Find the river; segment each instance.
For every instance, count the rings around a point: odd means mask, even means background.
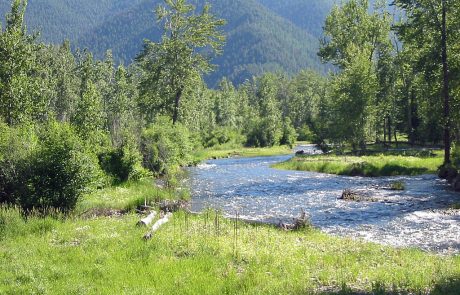
[[[187,181],[192,193],[192,210],[200,211],[206,208],[220,209],[228,217],[234,216],[237,211],[243,219],[275,223],[290,220],[299,215],[302,209],[309,213],[314,226],[329,234],[358,238],[382,244],[400,247],[414,247],[443,254],[460,253],[460,210],[447,210],[451,205],[460,203],[460,194],[450,190],[447,184],[433,175],[424,175],[412,177],[388,177],[370,178],[337,176],[310,172],[284,171],[270,168],[271,164],[287,160],[293,156],[275,156],[271,157],[237,158],[211,160],[190,169]],[[363,192],[371,196],[374,200],[367,202],[342,201],[338,199],[346,188]],[[392,191],[384,188],[394,181],[403,181],[406,187],[405,191]],[[310,152],[314,152],[313,147],[307,147]]]

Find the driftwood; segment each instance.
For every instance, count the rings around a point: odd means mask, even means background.
[[[137,224],[139,226],[146,226],[150,225],[153,221],[157,214],[157,212],[155,211],[153,211],[146,217],[140,220]]]
[[[144,237],[144,239],[148,240],[152,238],[153,234],[163,225],[167,223],[172,216],[172,213],[169,213],[169,212],[161,218],[152,226],[151,231],[147,233]]]
[[[309,217],[307,213],[303,210],[302,210],[300,215],[299,217],[294,219],[292,223],[280,223],[278,226],[284,230],[288,231],[295,230],[299,230],[307,228],[311,226],[311,222]]]

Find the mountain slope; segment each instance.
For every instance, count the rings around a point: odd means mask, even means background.
[[[263,5],[284,18],[287,19],[300,28],[307,31],[311,34],[318,38],[321,36],[324,22],[334,4],[335,0],[282,0],[284,1],[276,0],[257,0]]]
[[[212,11],[219,17],[228,20],[225,29],[228,37],[223,56],[218,57],[214,62],[218,65],[217,69],[207,80],[212,86],[225,75],[236,83],[240,83],[254,75],[259,74],[267,70],[274,71],[278,70],[293,73],[307,67],[324,72],[324,67],[316,56],[318,45],[318,35],[325,17],[324,11],[330,10],[330,0],[288,0],[284,1],[264,0],[192,0],[198,7],[206,2],[212,4]],[[155,21],[154,8],[163,0],[30,0],[26,18],[29,28],[42,30],[42,40],[55,43],[61,42],[65,38],[70,39],[74,47],[88,48],[100,59],[106,50],[112,49],[115,59],[129,64],[142,47],[144,38],[159,41],[161,32]],[[9,10],[10,0],[0,0],[0,13],[4,14]]]

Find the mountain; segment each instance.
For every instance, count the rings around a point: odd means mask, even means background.
[[[333,0],[191,0],[196,6],[202,6],[205,2],[211,4],[213,13],[218,17],[226,19],[227,23],[224,29],[227,34],[227,42],[222,56],[217,57],[214,61],[219,67],[207,79],[210,85],[215,85],[218,80],[225,76],[238,84],[251,77],[267,71],[282,71],[293,73],[308,67],[321,72],[325,72],[325,66],[321,64],[316,54],[319,45],[318,40],[324,20],[332,5]],[[155,21],[154,9],[163,0],[29,0],[26,20],[29,29],[41,31],[42,39],[47,42],[58,43],[67,38],[76,47],[89,49],[99,58],[103,57],[106,50],[111,49],[116,60],[129,64],[142,47],[145,38],[155,41],[160,39],[161,32]],[[4,15],[9,9],[11,0],[0,0],[0,13]]]

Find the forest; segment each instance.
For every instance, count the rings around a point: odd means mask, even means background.
[[[23,224],[29,217],[31,224],[45,222],[39,231],[50,235],[60,220],[77,214],[89,197],[104,192],[117,196],[116,188],[133,186],[140,190],[161,179],[167,189],[156,194],[176,194],[175,198],[188,198],[180,188],[182,167],[193,166],[223,150],[249,148],[293,148],[299,141],[312,143],[329,155],[356,157],[372,155],[376,146],[383,150],[412,149],[417,157],[428,150],[442,150],[442,161],[433,164],[423,157],[424,164],[460,191],[460,18],[460,0],[395,0],[388,9],[385,1],[349,0],[333,7],[326,19],[317,54],[328,69],[328,73],[307,68],[285,73],[276,66],[272,72],[256,70],[262,74],[233,84],[234,77],[222,77],[214,88],[204,82],[216,69],[214,62],[221,57],[227,40],[232,39],[222,30],[227,21],[214,15],[208,4],[197,8],[184,0],[165,0],[151,17],[152,24],[158,21],[162,38],[158,41],[145,40],[132,63],[123,65],[108,50],[100,60],[87,49],[75,49],[69,40],[57,45],[41,42],[38,32],[29,32],[24,20],[28,0],[13,0],[0,32],[0,205],[0,235],[25,238],[26,234],[18,234],[10,228],[11,224]],[[408,262],[395,281],[404,286],[404,273],[425,264],[442,265],[445,261],[436,256],[422,256],[416,266],[409,266],[415,254],[407,250],[401,259]],[[189,247],[181,237],[177,259],[214,247],[203,239]],[[427,273],[420,281],[410,276],[409,290],[422,290],[426,284],[435,284]],[[346,248],[351,243],[314,232],[315,238],[329,248],[327,238]],[[458,277],[458,258],[450,257],[445,277]],[[241,256],[234,261],[235,273],[229,277],[236,279],[245,262]],[[124,206],[134,211],[148,193],[139,190],[137,203]],[[268,234],[275,239],[294,239],[294,235],[286,237],[268,227]],[[396,175],[401,167],[392,170],[364,176]],[[377,291],[386,286],[365,283],[363,289]],[[242,225],[246,241],[251,239],[251,225]],[[238,290],[235,284],[210,293]],[[107,285],[101,289],[89,289],[89,293],[109,292]],[[370,253],[365,246],[357,242],[355,246],[365,253]],[[256,231],[255,236],[264,246],[267,241]],[[372,268],[372,258],[366,256],[363,263]],[[102,232],[106,229],[92,221],[92,227]],[[394,260],[402,253],[388,249]],[[300,290],[286,281],[292,294]],[[223,221],[228,230],[230,236],[232,221]],[[192,293],[203,293],[198,282]],[[248,294],[255,292],[247,281]],[[282,290],[282,286],[274,284],[272,290]],[[137,217],[127,214],[130,223]],[[166,246],[159,253],[170,253]],[[0,294],[3,275],[0,270]],[[362,175],[353,171],[344,174]],[[438,270],[433,265],[433,277]],[[199,217],[190,221],[198,224]],[[161,235],[161,242],[169,239]],[[10,292],[21,290],[4,288]],[[348,290],[346,284],[338,287]]]

